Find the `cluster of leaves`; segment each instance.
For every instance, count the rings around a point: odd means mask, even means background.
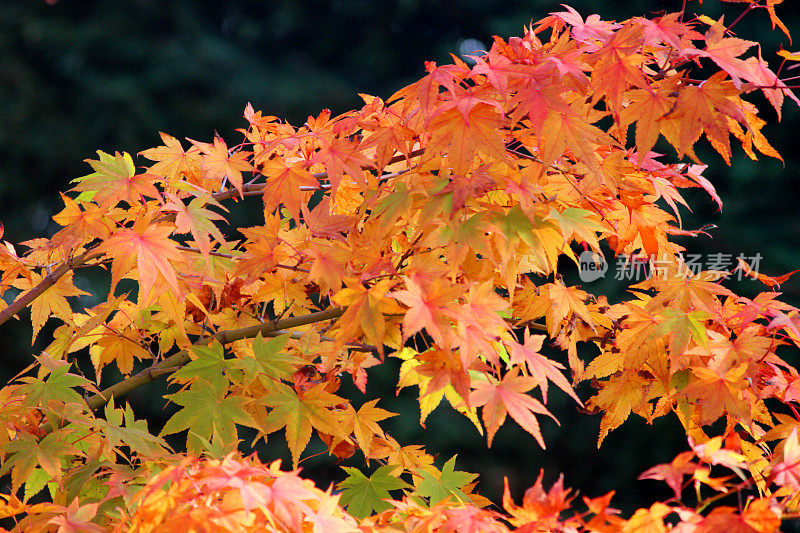
[[[163,145],[140,153],[153,164],[138,169],[130,155],[100,153],[89,175],[77,179],[55,221],[64,227],[49,239],[27,241],[24,255],[8,242],[0,251],[0,292],[20,290],[13,302],[0,301],[0,324],[30,306],[34,340],[48,319],[59,320],[48,346],[25,373],[1,389],[0,474],[10,476],[11,492],[1,497],[0,516],[14,517],[20,530],[257,530],[306,531],[405,530],[409,531],[664,530],[669,523],[691,531],[776,531],[800,506],[800,444],[798,440],[800,375],[775,352],[782,346],[800,346],[800,312],[768,291],[748,300],[720,285],[730,271],[694,272],[683,263],[675,237],[699,234],[680,225],[681,188],[700,187],[720,202],[694,150],[702,135],[729,162],[731,134],[749,156],[780,157],[760,132],[765,122],[742,96],[759,88],[779,115],[785,97],[800,102],[760,56],[746,55],[757,44],[733,36],[724,21],[675,13],[614,23],[565,8],[528,27],[522,37],[496,38],[487,54],[446,65],[426,64],[427,75],[385,100],[364,94],[364,107],[335,117],[324,111],[298,128],[247,106],[241,143],[181,141],[162,133]],[[398,388],[417,386],[422,420],[444,400],[474,423],[489,445],[509,416],[545,448],[539,419],[554,416],[546,407],[550,383],[565,392],[579,408],[602,414],[599,442],[634,413],[649,421],[673,412],[684,426],[691,450],[641,476],[666,481],[675,497],[621,519],[610,505],[611,495],[582,499],[587,510],[578,512],[561,480],[546,491],[539,478],[517,506],[507,489],[501,513],[475,491],[475,475],[456,470],[453,457],[439,469],[423,447],[398,443],[380,424],[395,413],[337,394],[343,377],[365,392],[369,369],[390,357],[402,359]],[[577,263],[577,249],[602,254],[601,241],[614,253],[649,265],[649,278],[631,286],[631,299],[615,303],[564,282],[557,269],[562,256]],[[314,432],[338,460],[361,454],[366,465],[379,465],[370,475],[351,467],[336,490],[323,491],[298,477],[297,466]],[[165,375],[179,391],[165,397],[179,408],[156,436],[119,401],[127,392]],[[251,427],[257,441],[284,430],[293,461],[293,472],[239,454],[239,428]],[[68,298],[86,294],[74,285],[73,271],[89,267],[110,271],[110,292],[103,302],[74,312]],[[225,203],[262,198],[264,224],[236,229],[227,227]],[[652,150],[660,137],[689,163],[666,163]],[[562,364],[540,353],[545,340],[564,351],[572,380]],[[187,454],[174,453],[161,437],[185,431]],[[747,11],[763,6],[783,31],[772,1],[747,0]],[[101,389],[102,371],[111,366],[125,379]],[[597,392],[582,401],[572,386],[588,380]],[[783,280],[755,273],[744,264],[739,267],[772,288]],[[578,355],[578,342],[596,347],[588,362]],[[737,506],[711,505],[732,493],[740,496]],[[94,368],[92,379],[80,373],[76,360]],[[800,58],[782,50],[784,62]]]

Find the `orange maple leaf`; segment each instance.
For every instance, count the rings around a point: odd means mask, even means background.
[[[200,152],[195,145],[184,151],[180,141],[173,137],[164,133],[160,133],[164,146],[148,149],[138,153],[151,160],[157,162],[148,169],[150,173],[164,176],[169,184],[176,181],[183,175],[187,178],[199,173],[202,160]]]
[[[127,153],[116,152],[113,156],[98,150],[99,160],[85,160],[96,172],[73,180],[78,183],[72,190],[81,192],[76,200],[91,200],[105,208],[112,207],[120,201],[124,201],[130,204],[140,201],[142,197],[160,198],[160,194],[154,183],[163,180],[156,174],[136,174],[135,169],[131,156]]]
[[[425,287],[416,278],[404,277],[406,289],[391,293],[392,296],[409,307],[405,314],[403,321],[403,332],[404,338],[408,338],[424,328],[438,345],[446,345],[452,334],[452,327],[444,311],[456,303],[458,298],[463,292],[463,288],[458,285],[454,285],[439,277]]]
[[[197,246],[207,261],[211,250],[211,242],[209,236],[213,236],[219,244],[225,244],[225,240],[219,229],[213,221],[217,220],[226,221],[223,216],[204,207],[209,204],[227,211],[221,204],[209,196],[193,198],[188,205],[176,196],[170,193],[165,194],[169,201],[162,207],[163,211],[176,213],[175,223],[176,227],[175,233],[191,233]]]
[[[136,266],[141,289],[140,298],[146,299],[156,284],[160,276],[177,295],[181,293],[174,268],[171,262],[182,262],[182,257],[174,242],[169,237],[174,229],[168,225],[151,224],[142,229],[136,228],[120,228],[113,232],[96,250],[113,259],[111,271],[112,273],[111,294],[121,278]]]
[[[524,335],[524,344],[512,343],[510,353],[511,362],[517,364],[525,364],[531,376],[539,379],[544,402],[547,402],[547,380],[551,381],[575,400],[579,405],[584,406],[572,387],[564,376],[559,370],[564,368],[562,365],[547,358],[539,352],[546,337],[542,335],[531,335],[530,330],[526,329]]]
[[[525,393],[537,386],[540,380],[536,378],[520,376],[518,370],[514,369],[506,373],[500,382],[473,379],[472,384],[474,388],[470,395],[470,405],[477,407],[482,407],[482,417],[487,430],[488,446],[491,446],[494,436],[509,414],[522,428],[535,437],[540,446],[544,449],[545,445],[535,413],[546,415],[558,422],[542,403]]]
[[[242,171],[253,171],[253,166],[247,161],[252,152],[242,150],[230,151],[222,137],[215,136],[213,144],[188,139],[203,153],[201,169],[210,178],[221,181],[227,178],[230,182],[241,194],[243,185]]]
[[[72,323],[72,309],[65,297],[87,295],[90,294],[76,287],[73,283],[73,272],[69,271],[59,279],[40,296],[34,300],[31,306],[31,319],[33,327],[32,345],[35,340],[41,328],[52,314],[66,323]],[[32,272],[29,278],[17,278],[12,285],[17,288],[26,291],[31,289],[43,281],[45,276]]]
[[[385,332],[385,321],[384,314],[395,313],[402,313],[402,309],[393,299],[389,298],[387,294],[396,281],[389,279],[381,280],[371,287],[367,287],[354,278],[345,278],[346,287],[338,291],[332,298],[335,303],[348,308],[338,321],[339,329],[337,341],[342,343],[357,338],[362,330],[370,343],[378,347],[379,351],[383,353],[383,344]]]
[[[467,92],[440,106],[435,112],[427,127],[432,137],[426,147],[426,158],[446,153],[448,157],[448,164],[452,167],[455,174],[462,175],[466,174],[474,164],[475,155],[479,152],[502,161],[507,160],[503,140],[499,133],[505,122],[499,110],[499,105],[485,100]]]
[[[316,187],[320,185],[318,179],[306,169],[307,162],[301,161],[290,163],[280,158],[273,158],[266,161],[261,168],[261,172],[266,176],[266,182],[262,191],[265,209],[271,211],[280,204],[283,203],[294,217],[299,220],[302,206],[307,205],[311,192],[303,191],[300,187]]]

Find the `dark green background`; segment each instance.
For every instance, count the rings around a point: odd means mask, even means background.
[[[489,44],[494,33],[505,37],[521,34],[523,26],[561,8],[556,1],[422,1],[247,1],[213,2],[203,0],[98,2],[62,0],[52,6],[36,0],[3,2],[0,19],[0,218],[7,228],[4,239],[14,242],[53,233],[57,228],[49,218],[60,209],[57,191],[69,188],[68,180],[90,172],[83,159],[95,157],[95,150],[136,152],[159,144],[158,132],[208,141],[216,130],[229,140],[238,138],[231,130],[245,125],[241,115],[246,103],[296,124],[327,107],[337,114],[360,104],[359,92],[385,97],[421,76],[425,59],[444,63],[466,38]],[[390,424],[393,434],[404,444],[424,443],[442,461],[459,452],[458,468],[481,473],[483,492],[497,501],[506,475],[517,498],[544,467],[548,483],[563,471],[568,484],[593,497],[618,488],[616,505],[626,511],[668,494],[656,481],[634,481],[643,470],[685,449],[679,426],[670,416],[649,428],[635,417],[609,436],[599,453],[595,448],[599,418],[578,414],[564,395],[552,390],[549,404],[563,426],[543,421],[547,452],[540,450],[534,440],[510,422],[500,430],[490,453],[471,424],[450,410],[441,409],[429,418],[426,431],[419,428],[413,399],[410,394],[393,395],[397,366],[370,373],[369,397],[385,397],[384,407],[405,413]],[[707,174],[726,203],[720,214],[705,193],[687,193],[695,214],[683,213],[687,229],[715,223],[714,238],[686,241],[691,252],[761,253],[761,270],[775,275],[800,267],[800,226],[797,129],[799,112],[789,103],[782,124],[771,124],[765,132],[786,159],[786,167],[765,158],[755,164],[738,154],[730,168],[712,153]],[[570,4],[585,16],[594,13],[613,20],[680,8],[680,1],[575,0]],[[30,361],[30,328],[23,314],[21,323],[3,325],[3,376],[13,375]],[[750,13],[737,28],[743,37],[765,42],[764,55],[772,64],[779,43],[791,50],[787,39],[770,31],[766,12]],[[154,384],[131,397],[136,410],[159,428],[169,413],[160,409],[163,384]],[[306,471],[322,483],[337,479],[326,458],[305,461]],[[703,11],[717,17],[724,8],[730,21],[743,7],[706,0]],[[777,6],[785,21],[800,34],[800,22],[788,6]],[[800,284],[794,279],[782,287],[795,305],[800,299]],[[594,283],[587,290],[620,294],[612,283]],[[753,97],[769,121],[776,120],[760,96]],[[262,452],[264,460],[283,449],[272,442]],[[753,281],[736,287],[749,295],[760,289]],[[91,290],[93,281],[80,272],[77,283]],[[690,14],[701,8],[690,2]]]

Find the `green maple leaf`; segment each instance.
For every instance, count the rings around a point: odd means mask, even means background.
[[[336,486],[342,490],[340,502],[352,516],[360,519],[385,510],[392,507],[385,500],[391,497],[390,491],[412,487],[406,483],[390,473],[398,467],[392,465],[384,465],[377,469],[370,477],[366,477],[359,469],[352,467],[343,467],[349,476]]]
[[[457,456],[454,456],[446,462],[441,471],[434,474],[427,470],[420,470],[418,473],[422,479],[417,486],[417,495],[424,497],[429,498],[431,505],[435,504],[453,495],[461,501],[467,502],[470,499],[463,493],[461,489],[476,478],[477,474],[454,470],[455,461]]]
[[[228,382],[225,376],[225,371],[229,364],[225,359],[223,349],[221,344],[215,341],[211,346],[193,346],[188,349],[196,358],[191,361],[175,372],[172,376],[173,379],[189,381],[193,378],[198,378],[213,384],[216,387],[227,386]]]
[[[296,365],[303,364],[302,360],[296,356],[280,352],[289,340],[289,335],[283,335],[265,340],[260,333],[253,339],[253,347],[254,357],[239,357],[232,362],[233,367],[243,371],[245,383],[251,383],[256,379],[261,379],[264,384],[268,386],[277,381],[290,380]]]
[[[24,377],[19,380],[26,384],[20,387],[20,393],[25,396],[24,405],[29,406],[40,404],[45,405],[50,401],[58,401],[66,403],[85,403],[82,395],[75,391],[73,387],[84,386],[90,383],[86,378],[75,374],[68,373],[70,365],[66,364],[53,369],[45,380],[32,377]]]
[[[215,431],[225,441],[237,440],[236,424],[257,427],[252,417],[244,408],[244,398],[233,395],[227,395],[227,386],[220,383],[214,384],[204,381],[197,381],[188,389],[165,397],[183,407],[168,420],[161,431],[162,436],[179,432],[185,429],[189,430],[187,437],[187,447],[190,452],[204,451],[203,440],[210,441]]]
[[[155,455],[167,448],[166,442],[162,439],[153,435],[149,432],[146,420],[135,420],[133,412],[130,405],[126,404],[125,409],[114,407],[113,399],[105,407],[105,420],[98,420],[103,435],[107,437],[111,445],[115,447],[122,445],[128,446],[131,450],[143,455]],[[123,428],[123,413],[125,422]]]
[[[11,441],[4,446],[4,452],[8,454],[0,469],[0,477],[11,471],[12,491],[16,491],[22,483],[27,481],[37,467],[42,469],[53,479],[61,478],[63,467],[62,462],[69,462],[69,457],[79,455],[78,450],[72,445],[66,442],[64,432],[58,431],[47,435],[37,442],[36,436],[24,433],[19,434],[16,439]]]

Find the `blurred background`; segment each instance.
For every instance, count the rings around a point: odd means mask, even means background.
[[[449,53],[464,54],[490,45],[492,35],[520,35],[525,25],[561,8],[555,0],[397,0],[297,1],[128,0],[124,1],[4,1],[0,13],[0,220],[5,224],[5,240],[15,243],[57,231],[50,217],[62,208],[57,192],[69,189],[69,180],[91,172],[83,160],[96,157],[95,150],[136,152],[160,144],[158,132],[210,142],[216,129],[228,141],[239,138],[232,130],[246,125],[241,116],[246,103],[298,125],[327,107],[336,114],[361,105],[358,92],[385,97],[424,74],[423,61],[450,62]],[[608,437],[600,450],[595,449],[600,417],[580,414],[565,396],[552,389],[549,405],[562,424],[542,422],[548,451],[540,450],[532,438],[510,422],[500,430],[490,451],[471,423],[446,407],[438,409],[421,429],[412,390],[395,395],[397,365],[390,363],[369,375],[368,398],[383,397],[382,407],[404,414],[392,420],[390,431],[403,444],[423,444],[443,462],[458,452],[457,469],[481,473],[479,491],[499,503],[505,475],[517,500],[543,468],[546,487],[563,471],[566,484],[593,498],[617,488],[613,504],[627,513],[639,506],[649,506],[653,497],[669,497],[661,482],[635,480],[641,472],[687,448],[677,421],[668,416],[649,426],[635,416]],[[686,193],[694,213],[682,212],[687,229],[714,223],[713,239],[700,238],[683,243],[693,253],[761,254],[760,271],[774,275],[800,268],[800,225],[797,130],[800,111],[788,103],[781,124],[759,95],[751,97],[771,124],[764,131],[787,163],[771,160],[749,161],[739,149],[730,168],[714,153],[701,153],[711,165],[705,175],[714,183],[725,205],[720,214],[706,193]],[[614,20],[680,9],[681,0],[573,0],[569,3],[585,17],[593,13]],[[24,314],[19,322],[2,326],[3,352],[0,374],[4,381],[30,363],[30,355],[43,347],[30,345],[30,321]],[[740,37],[762,41],[764,58],[775,68],[779,45],[794,51],[783,34],[771,31],[767,13],[756,9],[736,27]],[[156,383],[130,397],[135,411],[157,429],[173,411],[162,411],[163,383]],[[324,486],[342,478],[329,457],[321,456],[302,462],[305,472]],[[729,22],[742,11],[742,5],[706,0],[702,12],[716,18],[726,11]],[[264,460],[289,456],[278,437],[258,450]],[[800,36],[800,12],[778,4],[778,15]],[[610,279],[584,288],[621,298],[621,288]],[[794,278],[782,287],[788,301],[800,305],[800,283]],[[764,288],[747,280],[735,288],[748,296]],[[79,286],[91,291],[92,279],[76,276]],[[689,2],[689,14],[701,8],[696,2]],[[324,449],[317,442],[307,453]],[[592,391],[581,389],[583,399]]]

